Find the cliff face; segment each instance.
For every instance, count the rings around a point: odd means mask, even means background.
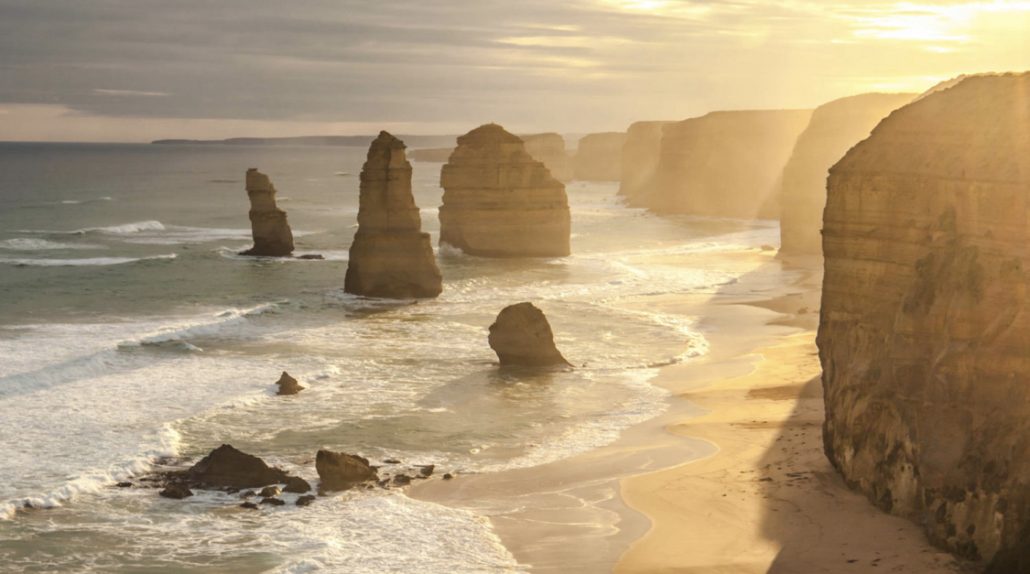
[[[278,208],[275,199],[276,191],[268,176],[253,168],[247,170],[245,187],[251,204],[249,216],[251,222],[254,247],[241,253],[245,255],[264,256],[290,256],[294,248],[292,232],[288,224],[286,212]]]
[[[525,144],[525,149],[531,156],[545,165],[553,177],[563,182],[571,181],[573,174],[572,161],[566,149],[565,142],[562,136],[556,133],[543,133],[519,136]]]
[[[652,185],[660,156],[663,129],[672,122],[651,121],[635,122],[628,128],[621,154],[620,169],[620,184],[619,195],[624,196],[629,205],[641,208],[645,202],[643,196],[650,185]]]
[[[1030,74],[971,78],[895,111],[830,170],[823,236],[825,271],[819,340],[826,408],[824,439],[827,455],[851,486],[864,492],[881,508],[922,521],[932,541],[965,556],[993,560],[993,572],[1030,572],[1030,563],[1017,565],[1019,553],[1030,550],[1030,311],[1026,302],[1030,266]]]
[[[781,254],[822,254],[821,234],[823,211],[826,201],[826,181],[830,167],[844,156],[847,150],[866,137],[879,121],[895,109],[911,101],[917,94],[879,94],[873,93],[838,99],[821,106],[814,111],[809,124],[798,139],[783,171],[780,194],[781,202]]]
[[[619,181],[621,176],[622,150],[626,140],[626,134],[621,132],[606,132],[586,135],[579,140],[577,150],[573,160],[574,166],[574,179],[586,181]]]
[[[545,166],[527,153],[522,140],[495,124],[486,124],[458,138],[458,146],[441,170],[441,185],[444,189],[443,202],[439,213],[441,229],[439,241],[457,247],[469,254],[493,257],[539,257],[564,256],[570,253],[570,214],[564,185],[553,177]]]
[[[436,297],[442,290],[442,277],[435,260],[429,235],[422,232],[419,210],[414,201],[411,188],[412,168],[405,155],[405,144],[384,130],[371,145],[360,176],[358,228],[351,246],[345,285],[345,292],[373,297],[398,298]]]
[[[732,111],[716,112],[670,125],[664,129],[658,166],[651,190],[641,197],[642,206],[662,214],[686,214],[746,218],[774,218],[779,216],[779,202],[775,194],[780,176],[797,138],[807,125],[811,115],[811,110],[772,110],[768,111]]]

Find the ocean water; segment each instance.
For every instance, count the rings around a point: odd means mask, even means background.
[[[627,427],[655,416],[666,408],[666,393],[648,383],[662,365],[703,355],[708,347],[693,318],[645,312],[624,303],[647,296],[712,292],[737,280],[733,272],[684,264],[694,252],[746,250],[779,242],[775,225],[691,218],[663,219],[621,206],[615,184],[573,183],[568,186],[573,218],[573,256],[548,260],[491,260],[438,249],[445,293],[435,300],[385,302],[342,293],[348,248],[356,226],[358,175],[366,152],[362,148],[31,144],[0,144],[0,493],[0,571],[37,572],[389,572],[510,572],[523,570],[495,537],[486,518],[380,490],[326,496],[307,508],[288,506],[254,512],[237,508],[238,500],[223,493],[201,493],[185,501],[164,500],[151,489],[114,489],[113,483],[146,473],[166,457],[188,462],[226,441],[314,482],[313,455],[320,447],[360,453],[374,460],[396,458],[410,464],[436,464],[437,472],[484,473],[554,462],[611,442]],[[533,374],[500,372],[486,340],[487,328],[502,306],[530,300],[545,310],[572,370]],[[322,253],[326,260],[266,260],[235,255],[251,245],[243,173],[254,166],[270,175],[295,233],[298,253]],[[439,164],[415,163],[413,186],[426,231],[438,237]],[[274,383],[286,369],[308,389],[294,397],[276,397]]]

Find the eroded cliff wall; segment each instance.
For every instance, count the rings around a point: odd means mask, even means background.
[[[823,369],[826,415],[824,434],[826,454],[850,485],[866,493],[881,508],[922,521],[931,540],[962,555],[991,561],[992,572],[1030,572],[1030,563],[1018,563],[1030,548],[1030,311],[1027,307],[1030,227],[1030,74],[970,78],[894,111],[830,170],[823,236],[825,275],[818,342]]]
[[[807,125],[811,115],[811,110],[764,110],[760,111],[721,111],[669,125],[664,128],[658,164],[653,182],[640,197],[641,206],[661,214],[688,214],[744,218],[774,218],[779,216],[779,201],[775,196],[780,176],[797,138]]]
[[[531,134],[518,136],[523,140],[526,150],[532,157],[541,162],[547,167],[553,177],[563,182],[571,181],[573,173],[572,161],[567,151],[564,139],[559,133],[550,133]]]
[[[672,122],[656,121],[642,121],[633,123],[628,129],[621,154],[620,171],[621,173],[619,195],[625,197],[628,205],[642,207],[646,204],[645,196],[654,179],[660,155],[663,129]]]
[[[622,132],[604,132],[585,135],[579,140],[576,152],[573,158],[574,172],[574,179],[585,181],[619,181],[621,176],[621,162],[622,151],[626,138],[626,134]]]
[[[895,109],[911,101],[917,94],[886,94],[872,93],[838,99],[821,106],[814,111],[809,124],[799,137],[782,175],[780,196],[781,210],[781,254],[818,255],[822,253],[821,229],[826,197],[826,184],[829,168],[843,157],[847,150],[868,136],[877,123]]]

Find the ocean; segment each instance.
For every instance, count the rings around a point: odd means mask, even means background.
[[[494,536],[487,517],[409,498],[400,490],[353,491],[320,498],[310,507],[285,506],[256,512],[239,509],[236,496],[206,491],[184,501],[165,500],[147,488],[115,488],[169,459],[188,464],[224,442],[315,482],[314,453],[326,448],[412,464],[435,464],[437,475],[499,472],[561,460],[610,443],[626,428],[661,414],[669,402],[665,392],[649,383],[660,367],[706,354],[708,345],[694,318],[638,310],[640,297],[712,292],[738,279],[731,271],[660,262],[688,260],[691,253],[756,249],[779,241],[775,223],[694,218],[660,218],[620,204],[615,183],[572,182],[567,186],[573,221],[572,256],[558,259],[499,260],[467,256],[449,247],[437,249],[445,291],[435,300],[387,301],[350,296],[342,291],[348,248],[356,228],[358,177],[367,150],[359,147],[58,144],[0,144],[0,507],[0,572],[516,572],[524,570]],[[487,341],[487,329],[501,307],[529,300],[546,312],[561,350],[576,368],[534,373],[500,371]],[[298,254],[320,253],[325,260],[275,260],[236,255],[251,244],[243,175],[252,166],[270,175],[295,234]],[[438,243],[439,163],[414,163],[413,188],[424,228]],[[276,397],[274,383],[284,369],[308,388],[295,397]]]

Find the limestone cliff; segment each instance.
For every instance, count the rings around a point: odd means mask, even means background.
[[[826,454],[849,484],[867,494],[879,507],[923,522],[931,540],[962,555],[992,561],[992,572],[1030,572],[1030,563],[1017,564],[1030,545],[1030,309],[1027,304],[1030,228],[1030,74],[970,78],[894,111],[830,170],[823,236],[825,271],[819,341],[826,409],[824,436]]]
[[[626,138],[626,134],[622,132],[606,132],[589,134],[579,139],[577,151],[573,159],[574,169],[574,179],[586,181],[619,181],[621,174],[621,159],[622,151]]]
[[[287,219],[286,212],[278,208],[275,199],[276,191],[268,176],[252,168],[247,170],[245,186],[251,205],[249,213],[254,244],[252,248],[240,253],[244,255],[263,256],[290,256],[294,248],[293,237]]]
[[[868,136],[873,127],[893,110],[911,101],[916,94],[886,94],[872,93],[837,99],[815,109],[808,125],[797,141],[783,172],[780,195],[781,201],[781,254],[821,255],[821,241],[822,218],[826,200],[826,181],[829,169],[854,145]]]
[[[420,214],[412,196],[411,182],[412,168],[405,155],[405,144],[384,130],[370,146],[360,177],[358,228],[349,252],[349,261],[345,281],[345,292],[373,297],[402,298],[436,297],[442,290],[442,277],[435,260],[429,235],[422,232]]]
[[[672,122],[651,121],[635,122],[628,128],[621,154],[620,169],[621,173],[619,195],[624,196],[629,205],[641,207],[644,202],[642,197],[653,181],[660,157],[663,129]]]
[[[764,110],[760,111],[722,111],[672,124],[664,129],[658,165],[652,187],[641,196],[642,206],[661,214],[685,214],[745,218],[774,218],[779,216],[779,201],[775,196],[780,176],[797,138],[807,125],[811,114],[811,110]]]
[[[564,256],[570,253],[570,214],[564,185],[553,177],[545,166],[527,153],[521,139],[495,124],[486,124],[458,138],[458,146],[441,170],[441,185],[444,189],[443,204],[440,209],[440,243],[454,246],[469,254],[493,257],[545,257]]]
[[[504,307],[489,329],[488,343],[497,355],[501,366],[539,367],[560,365],[568,366],[569,364],[556,347],[551,327],[544,313],[529,301]]]
[[[564,138],[557,133],[526,134],[518,136],[524,141],[526,151],[534,158],[544,164],[548,169],[553,177],[563,182],[572,180],[573,170],[572,161],[566,149]]]

